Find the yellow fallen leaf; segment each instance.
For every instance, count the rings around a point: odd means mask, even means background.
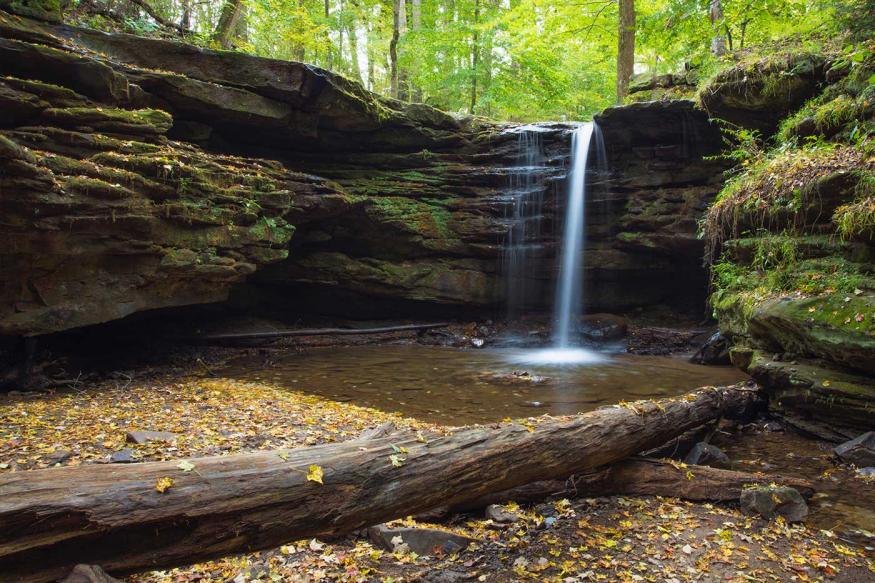
[[[169,477],[162,477],[156,482],[155,489],[160,493],[165,493],[168,489],[172,487],[174,483],[173,479]]]
[[[310,481],[318,482],[319,484],[323,484],[323,477],[324,473],[322,467],[314,464],[309,466],[309,470],[307,474],[307,480]]]
[[[195,465],[191,463],[191,462],[187,460],[184,460],[179,463],[176,467],[180,469],[184,472],[188,472],[194,469]]]

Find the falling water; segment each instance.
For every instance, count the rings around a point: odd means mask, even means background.
[[[534,289],[531,271],[539,246],[544,192],[544,154],[541,133],[537,129],[521,128],[518,134],[517,158],[515,167],[510,170],[508,197],[510,202],[506,215],[509,224],[503,260],[503,266],[508,319],[517,319],[535,298],[538,290]]]
[[[563,235],[560,252],[559,273],[556,289],[554,345],[550,348],[525,352],[519,361],[535,364],[574,365],[590,364],[604,361],[606,357],[596,352],[577,347],[571,338],[582,316],[583,296],[583,284],[587,171],[591,145],[595,146],[596,160],[604,160],[604,146],[599,128],[593,121],[576,128],[572,136],[571,167],[567,182],[567,201]]]
[[[560,349],[568,348],[571,343],[571,328],[579,322],[582,311],[584,257],[586,188],[586,173],[588,156],[593,135],[599,130],[594,122],[589,122],[576,129],[572,136],[571,169],[568,180],[568,197],[559,271],[554,318],[556,323],[555,346]]]

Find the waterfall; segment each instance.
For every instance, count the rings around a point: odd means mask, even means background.
[[[567,181],[568,191],[564,231],[560,253],[559,275],[557,282],[555,310],[555,346],[561,349],[568,348],[571,344],[572,326],[576,327],[582,314],[585,229],[585,221],[587,163],[592,139],[596,134],[597,144],[601,142],[598,127],[594,122],[588,122],[575,130],[572,137],[571,158],[571,169]]]
[[[527,351],[513,357],[514,361],[529,364],[562,366],[569,365],[588,365],[606,361],[607,357],[595,351],[575,347],[575,338],[583,306],[583,283],[586,210],[587,165],[594,161],[602,165],[606,159],[604,145],[600,130],[593,121],[579,126],[572,134],[571,155],[571,166],[567,178],[567,202],[565,212],[564,230],[561,243],[554,314],[555,330],[552,347]]]
[[[544,190],[544,155],[541,131],[525,127],[519,130],[518,137],[516,165],[510,170],[507,196],[510,204],[506,208],[505,217],[509,224],[503,259],[503,265],[507,314],[509,320],[518,318],[535,298],[538,290],[533,288],[531,271],[540,245]]]

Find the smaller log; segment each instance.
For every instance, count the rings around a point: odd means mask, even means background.
[[[508,490],[487,494],[476,499],[448,509],[448,513],[470,512],[493,504],[513,501],[522,503],[539,501],[549,497],[591,497],[615,495],[656,496],[672,497],[695,501],[738,501],[745,486],[753,484],[774,483],[795,488],[806,498],[810,498],[814,493],[813,485],[806,480],[787,476],[759,474],[694,465],[683,466],[665,461],[637,457],[622,461],[600,470],[562,480],[550,480],[538,481]]]
[[[332,328],[310,329],[297,329],[259,332],[229,333],[195,336],[187,339],[194,341],[219,341],[265,339],[287,337],[336,335],[363,335],[387,333],[403,331],[420,331],[447,327],[450,323],[434,323],[430,324],[418,324],[402,325],[367,328]]]

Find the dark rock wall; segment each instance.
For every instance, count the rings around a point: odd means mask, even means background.
[[[507,187],[517,156],[517,127],[451,116],[428,107],[381,98],[336,75],[307,65],[199,49],[177,43],[38,23],[0,12],[0,226],[0,334],[40,334],[107,321],[147,309],[221,301],[228,297],[293,317],[313,311],[363,317],[428,314],[501,314],[500,260],[509,223]],[[702,311],[705,284],[695,223],[719,186],[721,166],[703,158],[720,148],[718,131],[686,101],[636,105],[608,110],[599,117],[609,155],[609,173],[597,175],[589,205],[588,304],[591,309],[621,310],[665,304],[687,311]],[[534,305],[547,310],[551,304],[557,238],[560,232],[571,124],[540,124],[546,159],[541,178],[546,194],[537,257],[529,272],[539,291]]]

